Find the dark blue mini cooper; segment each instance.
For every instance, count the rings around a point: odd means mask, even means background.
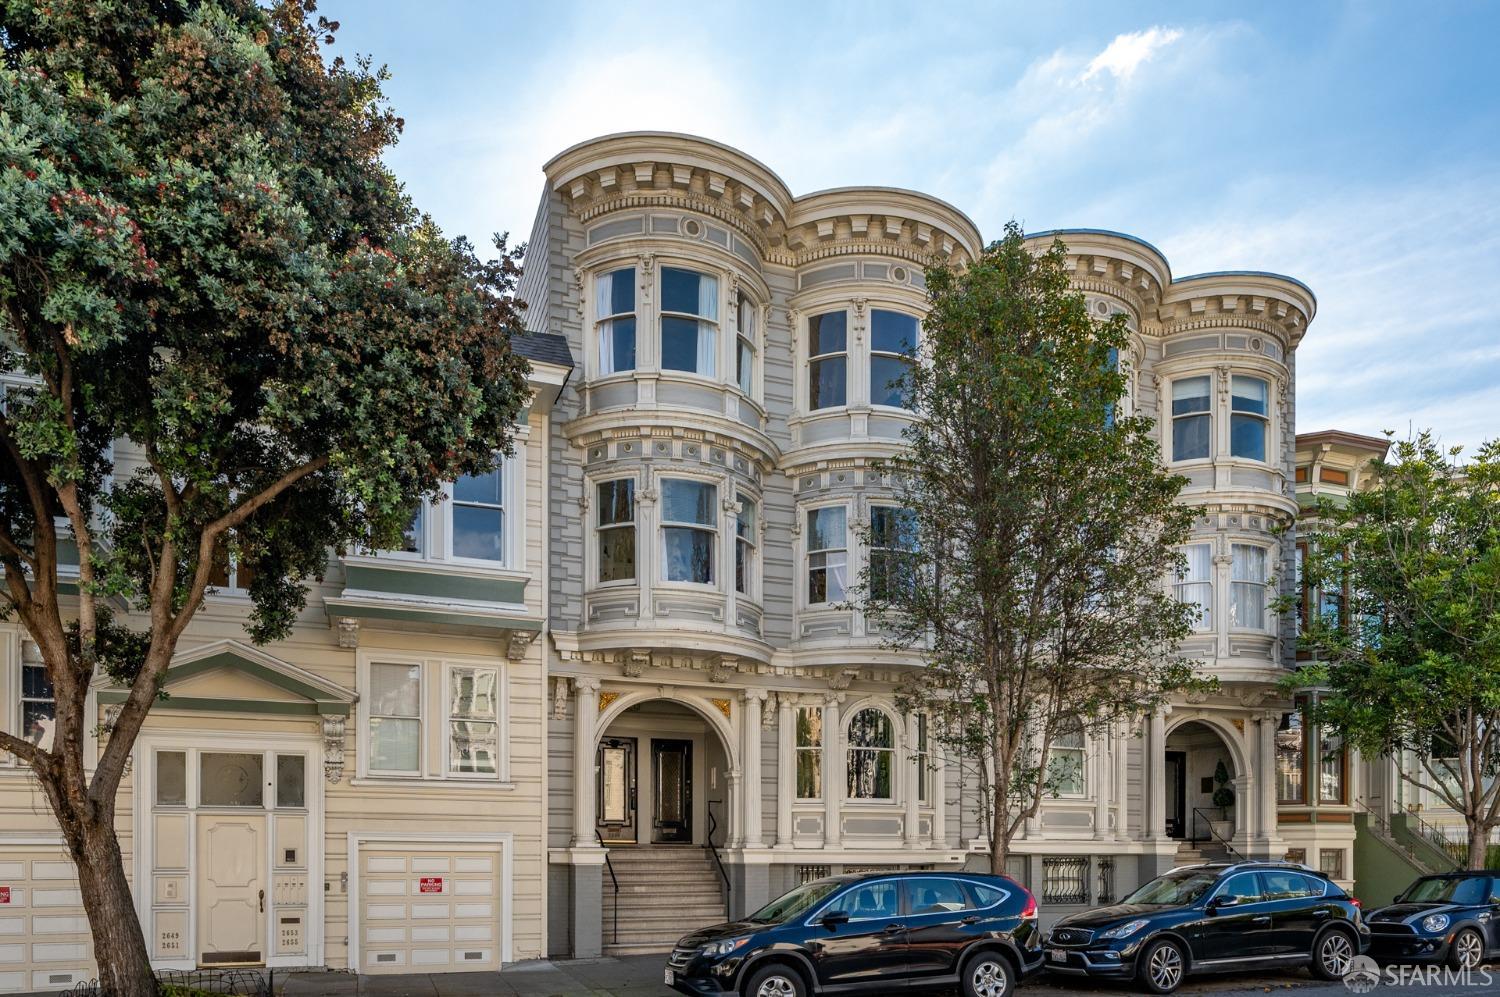
[[[1370,954],[1379,961],[1403,963],[1445,963],[1456,969],[1475,968],[1491,957],[1500,956],[1500,871],[1460,872],[1423,877],[1414,882],[1392,904],[1369,913],[1368,920],[1372,935]]]
[[[699,997],[734,994],[744,997],[807,997],[812,994],[884,995],[916,988],[957,986],[965,997],[1008,997],[1018,980],[1041,967],[1041,941],[1034,898],[1025,888],[1006,877],[963,873],[916,872],[848,875],[825,878],[799,886],[743,920],[710,927],[681,938],[665,966],[665,984],[682,993]]]
[[[1299,865],[1270,862],[1201,865],[1178,868],[1142,886],[1118,905],[1062,918],[1052,929],[1046,945],[1047,968],[1055,972],[1135,981],[1150,993],[1165,994],[1175,991],[1189,974],[1249,971],[1309,965],[1314,975],[1326,980],[1341,979],[1370,940],[1357,903],[1325,875]]]

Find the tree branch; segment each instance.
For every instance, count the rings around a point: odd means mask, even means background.
[[[0,748],[23,760],[28,764],[33,764],[42,753],[40,748],[27,741],[4,731],[0,731]]]

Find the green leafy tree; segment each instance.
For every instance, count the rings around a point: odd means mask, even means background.
[[[1060,732],[1106,733],[1153,710],[1173,691],[1195,683],[1190,667],[1173,653],[1191,628],[1191,610],[1174,599],[1168,586],[1194,513],[1175,502],[1185,479],[1164,473],[1150,418],[1126,414],[1120,404],[1127,382],[1115,360],[1130,342],[1123,315],[1096,322],[1068,280],[1062,243],[1034,254],[1013,222],[1003,238],[962,271],[938,265],[927,274],[930,303],[918,359],[903,380],[907,396],[920,417],[905,431],[905,450],[888,465],[905,510],[900,527],[865,530],[867,542],[884,549],[861,578],[859,600],[893,648],[918,651],[926,661],[902,689],[906,707],[927,713],[932,737],[971,762],[983,789],[994,871],[1003,872],[1012,840],[1058,778],[1047,766],[1051,745]]]
[[[57,702],[51,739],[0,734],[0,746],[30,767],[55,815],[78,872],[105,993],[132,996],[156,993],[114,830],[117,791],[127,760],[177,646],[226,557],[252,571],[250,636],[263,643],[287,634],[332,549],[394,546],[417,498],[458,475],[485,470],[505,450],[526,392],[526,364],[508,350],[509,332],[518,327],[515,251],[488,262],[417,214],[380,158],[402,128],[381,94],[385,72],[321,56],[335,28],[301,1],[264,8],[251,1],[114,3],[103,0],[5,0],[0,45],[0,347],[8,379],[0,425],[0,604],[39,647]],[[85,756],[87,688],[103,672],[130,690],[94,764]]]
[[[1487,443],[1467,462],[1459,448],[1443,450],[1428,431],[1395,443],[1387,459],[1371,462],[1371,485],[1341,502],[1325,500],[1313,511],[1303,583],[1322,594],[1302,629],[1302,642],[1317,662],[1299,671],[1290,684],[1322,690],[1313,711],[1315,720],[1367,756],[1395,756],[1399,778],[1434,795],[1466,820],[1469,868],[1485,868],[1487,842],[1500,824],[1500,443]]]

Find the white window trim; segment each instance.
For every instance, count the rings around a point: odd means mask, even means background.
[[[642,544],[641,540],[642,522],[641,498],[642,482],[640,474],[632,472],[615,475],[604,475],[586,478],[585,485],[591,508],[588,524],[590,540],[586,547],[585,566],[588,589],[632,588],[641,585],[642,557]],[[635,560],[633,578],[602,581],[598,578],[601,566],[598,548],[601,532],[605,527],[601,524],[598,491],[600,486],[625,479],[633,482],[631,527],[635,532]],[[623,524],[613,524],[610,529],[624,529]]]
[[[511,701],[509,661],[501,657],[450,655],[421,656],[407,653],[360,649],[357,659],[357,687],[360,693],[356,711],[357,747],[356,784],[420,784],[440,782],[481,785],[492,788],[510,789],[512,784],[510,732]],[[419,685],[421,734],[419,742],[419,769],[415,772],[370,769],[370,673],[372,664],[417,665],[420,669]],[[450,717],[448,701],[449,671],[454,666],[491,668],[498,671],[498,755],[495,775],[451,772],[448,745]],[[434,737],[438,739],[441,754],[435,759],[432,754]]]
[[[656,570],[656,586],[701,592],[732,590],[732,584],[722,577],[724,570],[721,563],[723,550],[724,520],[722,505],[726,487],[733,487],[722,478],[686,471],[679,472],[675,468],[670,472],[658,472],[653,483],[658,494],[656,506],[654,549],[658,562]],[[665,537],[668,528],[699,530],[711,533],[714,545],[708,562],[715,575],[708,583],[667,579],[668,562]],[[665,519],[665,488],[667,481],[687,481],[711,486],[715,489],[712,524],[692,523]],[[637,554],[639,558],[640,538],[638,534],[637,541]],[[637,577],[641,573],[637,565]]]
[[[847,597],[851,574],[854,570],[854,545],[850,534],[853,516],[853,505],[846,501],[833,501],[797,506],[797,513],[801,518],[801,529],[798,542],[799,552],[798,563],[801,567],[797,584],[800,606],[804,611],[819,612],[835,610],[838,602]],[[838,600],[813,603],[810,598],[812,567],[810,561],[812,553],[841,550],[845,553],[845,570],[844,593]],[[820,548],[816,550],[810,547],[811,531],[808,521],[812,513],[829,508],[843,508],[845,516],[844,533],[844,546],[840,548]]]
[[[799,320],[802,327],[799,331],[799,383],[801,405],[797,406],[808,418],[846,412],[855,403],[853,385],[857,383],[853,347],[853,323],[848,302],[831,302],[826,306],[810,307],[808,314]],[[814,407],[811,400],[812,366],[815,361],[839,356],[845,358],[845,387],[843,404]],[[841,312],[845,317],[845,342],[843,351],[813,354],[811,343],[811,326],[813,318]]]
[[[617,260],[596,268],[591,274],[587,289],[587,308],[591,316],[592,344],[585,352],[591,364],[591,380],[612,378],[629,379],[641,368],[641,319],[642,309],[639,262],[632,258],[628,260]],[[603,373],[603,359],[600,353],[600,330],[603,323],[621,317],[635,318],[635,367]],[[597,305],[598,281],[608,275],[626,269],[633,270],[635,284],[633,296],[634,306],[633,311],[599,315]]]
[[[846,803],[857,807],[870,806],[888,806],[901,803],[903,799],[899,749],[904,725],[899,716],[884,704],[873,699],[853,704],[841,719],[841,729],[837,734],[844,754],[842,795]],[[875,753],[886,752],[891,756],[890,774],[891,782],[891,795],[883,797],[856,797],[849,793],[847,782],[851,771],[850,756],[855,751]],[[851,744],[850,731],[854,719],[867,710],[874,710],[884,715],[890,727],[891,735],[891,746],[887,748],[855,747]]]
[[[422,779],[427,769],[427,743],[430,731],[427,704],[429,693],[428,670],[424,659],[397,654],[361,656],[357,670],[358,692],[358,771],[361,776],[373,778]],[[371,712],[371,671],[374,664],[405,665],[418,665],[418,762],[415,770],[401,769],[388,770],[371,768],[372,752],[371,721],[376,715]]]

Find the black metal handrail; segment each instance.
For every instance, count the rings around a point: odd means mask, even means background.
[[[1193,807],[1193,822],[1189,839],[1192,843],[1213,840],[1223,847],[1229,857],[1237,861],[1245,861],[1244,857],[1234,847],[1229,839],[1218,834],[1214,828],[1214,820],[1201,808]],[[1207,825],[1208,831],[1208,838],[1197,837],[1198,821],[1201,817]],[[1227,810],[1221,807],[1221,820],[1227,820]]]
[[[609,855],[609,850],[605,845],[600,832],[596,827],[595,834],[600,846],[604,851],[605,866],[611,878],[613,888],[614,902],[612,906],[613,912],[612,943],[618,943],[618,915],[620,886]]]
[[[726,917],[730,915],[730,902],[732,887],[718,849],[713,839],[718,826],[712,807],[723,802],[710,799],[707,810],[708,824],[707,848],[713,859],[722,880],[723,886]]]
[[[1410,862],[1421,870],[1430,873],[1436,871],[1408,844],[1398,838],[1387,816],[1357,798],[1353,798],[1354,805],[1370,817],[1380,835],[1386,839],[1389,845],[1401,851]]]
[[[1416,825],[1415,832],[1448,858],[1454,869],[1461,869],[1467,864],[1468,842],[1466,832],[1460,832],[1461,836],[1456,839],[1450,836],[1440,829],[1422,819],[1417,811],[1408,809],[1404,815]]]

